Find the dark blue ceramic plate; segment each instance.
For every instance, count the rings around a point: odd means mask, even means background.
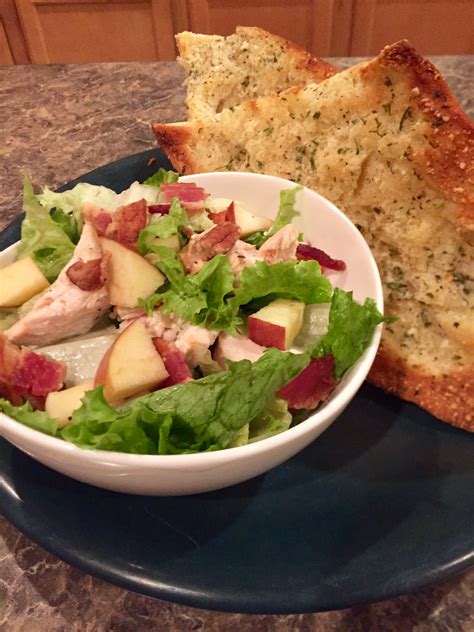
[[[221,491],[188,497],[162,498],[136,497],[100,490],[74,481],[45,468],[0,439],[0,508],[5,517],[26,535],[57,556],[91,574],[134,591],[172,601],[203,608],[252,613],[292,613],[340,608],[406,593],[464,570],[474,562],[474,437],[437,421],[419,409],[365,385],[339,420],[307,449],[266,475]],[[74,181],[98,183],[121,190],[168,164],[158,149],[113,162]],[[18,220],[0,236],[0,250],[19,238]],[[158,159],[152,166],[146,166],[151,157]]]

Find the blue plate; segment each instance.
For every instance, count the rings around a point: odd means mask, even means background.
[[[137,592],[201,608],[254,613],[290,613],[337,609],[406,593],[457,573],[474,563],[474,440],[471,435],[442,423],[416,407],[365,385],[338,421],[308,448],[266,475],[221,491],[188,497],[160,498],[129,496],[90,487],[53,472],[0,440],[0,511],[17,528],[53,554],[88,573]],[[169,166],[160,150],[153,150],[122,159],[85,175],[63,188],[69,188],[81,180],[123,190],[133,181],[145,179],[160,166]],[[0,236],[0,250],[19,238],[19,219]]]

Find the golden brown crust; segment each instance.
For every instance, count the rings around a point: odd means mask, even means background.
[[[192,160],[187,143],[188,138],[191,136],[191,129],[194,123],[189,123],[163,124],[156,123],[151,126],[158,142],[161,146],[175,169],[182,175],[189,173],[196,173],[196,167]]]
[[[415,51],[405,39],[385,48],[375,62],[366,67],[368,72],[379,72],[378,68],[395,69],[403,72],[405,79],[409,84],[415,102],[419,110],[430,123],[430,133],[427,138],[431,148],[422,154],[414,155],[414,158],[431,184],[449,194],[459,206],[457,220],[462,225],[470,230],[474,230],[474,124],[460,107],[442,76],[432,63],[425,59]]]
[[[441,420],[468,431],[474,432],[474,366],[472,365],[461,371],[436,376],[427,374],[418,368],[411,367],[400,362],[400,358],[389,350],[382,342],[373,365],[367,379],[376,386],[384,390],[416,404]]]
[[[316,82],[320,82],[337,73],[339,69],[324,60],[317,57],[312,57],[310,53],[292,41],[281,36],[275,35],[259,27],[247,27],[237,26],[235,32],[241,32],[250,31],[258,32],[263,39],[268,39],[274,42],[278,40],[284,48],[292,53],[295,58],[299,56],[300,60],[297,67],[310,73],[314,76]]]

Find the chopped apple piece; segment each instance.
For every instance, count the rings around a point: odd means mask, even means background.
[[[177,252],[181,249],[181,247],[178,235],[173,235],[167,238],[156,238],[152,240],[150,245],[155,246],[163,246]],[[154,265],[160,260],[160,256],[156,253],[150,253],[146,255],[145,254],[145,258]]]
[[[301,302],[285,299],[277,299],[248,318],[247,322],[249,338],[258,344],[268,347],[275,347],[281,350],[289,349],[302,326],[305,305]]]
[[[104,384],[104,398],[113,406],[119,405],[129,398],[154,390],[170,376],[160,355],[153,344],[152,338],[142,321],[137,320],[126,328],[118,337],[102,359],[95,376],[94,386]]]
[[[261,216],[257,216],[250,212],[242,205],[236,202],[233,209],[234,219],[230,218],[228,212],[228,220],[233,222],[239,227],[242,237],[245,237],[257,231],[266,231],[272,226],[273,222],[272,220]]]
[[[89,380],[83,383],[61,391],[50,392],[46,398],[45,407],[46,413],[51,417],[59,420],[59,428],[63,427],[69,423],[72,417],[73,412],[81,407],[83,398],[86,392],[94,388],[94,384],[93,380]]]
[[[105,238],[99,238],[105,252],[110,253],[111,261],[108,283],[111,304],[115,306],[133,308],[137,306],[139,298],[146,298],[150,295],[165,282],[165,277],[158,269],[143,257],[135,252],[112,240]]]
[[[19,306],[49,286],[49,282],[38,267],[31,257],[27,256],[16,261],[8,265],[0,270],[0,307],[15,307]]]

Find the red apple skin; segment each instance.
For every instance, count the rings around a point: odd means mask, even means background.
[[[252,315],[247,318],[248,337],[254,342],[262,346],[269,347],[275,347],[283,351],[285,350],[285,328],[275,324],[260,319]]]
[[[208,217],[216,224],[220,224],[226,222],[230,222],[235,224],[234,202],[232,201],[228,208],[226,210],[218,212],[209,212]]]
[[[311,360],[310,364],[297,376],[286,385],[278,391],[277,395],[287,400],[289,409],[313,409],[322,401],[328,397],[336,385],[336,381],[333,375],[334,363],[334,357],[330,354],[323,357]]]
[[[166,341],[158,337],[153,338],[153,343],[157,351],[160,355],[169,374],[169,376],[165,381],[160,384],[160,388],[164,388],[178,384],[184,383],[193,379],[191,371],[186,363],[183,355],[179,350],[174,343]]]

